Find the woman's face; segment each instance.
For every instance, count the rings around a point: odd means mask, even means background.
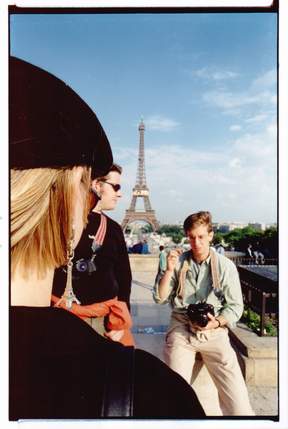
[[[101,210],[111,210],[115,209],[116,205],[117,205],[118,199],[122,197],[121,190],[117,188],[120,184],[121,179],[121,175],[115,171],[111,171],[108,175],[105,181],[100,181],[94,180],[93,185],[96,191],[101,197]],[[115,189],[116,186],[116,190]]]

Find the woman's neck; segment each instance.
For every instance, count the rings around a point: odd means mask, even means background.
[[[24,306],[41,307],[50,306],[51,295],[53,282],[54,269],[50,269],[52,270],[47,270],[45,277],[39,278],[36,272],[31,272],[27,275],[23,277],[21,270],[17,270],[17,273],[13,276],[13,280],[11,282],[11,306]]]

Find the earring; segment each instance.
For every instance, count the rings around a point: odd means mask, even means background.
[[[67,251],[67,277],[65,289],[63,294],[60,299],[57,303],[56,306],[57,306],[63,301],[65,302],[66,308],[71,309],[72,307],[72,303],[75,302],[78,304],[81,304],[74,293],[73,289],[72,280],[73,259],[74,257],[74,236],[75,230],[73,225],[72,228],[72,236],[70,240],[69,241]]]

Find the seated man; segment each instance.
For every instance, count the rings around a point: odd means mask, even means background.
[[[211,213],[201,211],[187,217],[184,223],[184,230],[191,246],[191,250],[185,252],[181,255],[174,250],[169,253],[167,260],[167,268],[165,272],[156,282],[154,288],[154,301],[161,304],[170,302],[172,309],[170,325],[167,333],[164,353],[166,362],[171,368],[179,373],[190,384],[196,352],[200,352],[203,360],[218,390],[220,406],[224,415],[234,416],[254,415],[250,405],[246,386],[234,351],[230,343],[228,335],[228,327],[234,327],[241,316],[243,309],[243,303],[240,282],[236,267],[228,258],[210,249],[210,244],[213,238]],[[187,307],[191,304],[204,303],[211,304],[215,309],[208,313],[206,322],[198,321],[191,321],[187,314]]]

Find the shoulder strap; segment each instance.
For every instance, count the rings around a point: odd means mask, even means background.
[[[220,289],[219,272],[218,273],[217,257],[216,252],[210,249],[210,255],[212,280],[212,285],[214,289]]]
[[[106,370],[104,392],[101,413],[101,417],[129,417],[133,416],[134,377],[135,353],[134,347],[122,347],[115,353],[111,352],[105,367]]]
[[[92,244],[92,248],[93,252],[94,252],[99,249],[102,245],[104,241],[106,233],[107,227],[107,218],[101,212],[100,217],[100,223],[97,231],[94,237]]]
[[[179,278],[178,287],[176,292],[176,296],[180,297],[178,298],[183,298],[183,296],[185,285],[186,274],[189,268],[189,265],[187,259],[185,259],[182,266],[179,274]]]

